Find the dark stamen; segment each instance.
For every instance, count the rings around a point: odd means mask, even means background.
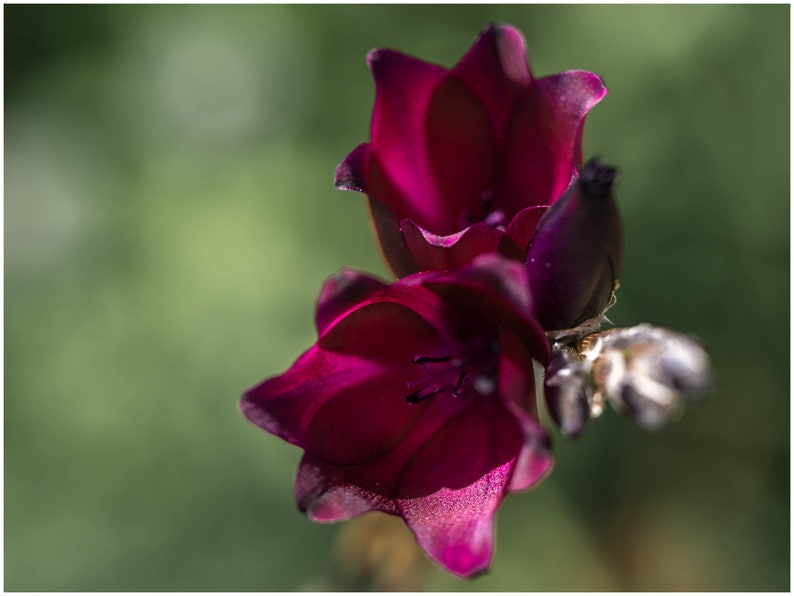
[[[459,397],[465,381],[469,373],[466,371],[462,371],[458,376],[453,390],[452,395],[456,397]]]
[[[412,361],[414,364],[435,363],[448,362],[451,358],[451,354],[446,356],[439,357],[425,356],[418,356],[413,358]]]
[[[440,392],[441,388],[437,386],[433,385],[434,386],[426,387],[425,389],[413,392],[405,396],[405,401],[410,404],[416,404],[420,403],[426,399]]]

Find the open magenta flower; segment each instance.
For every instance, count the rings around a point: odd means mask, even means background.
[[[241,409],[254,424],[305,450],[295,482],[298,507],[315,521],[328,522],[346,519],[374,509],[402,517],[430,557],[451,572],[467,577],[487,569],[492,555],[494,514],[507,493],[530,488],[546,475],[552,464],[549,439],[537,420],[532,359],[547,363],[550,349],[543,331],[535,319],[524,268],[518,263],[493,254],[480,256],[454,273],[432,272],[408,276],[390,285],[352,270],[344,270],[325,284],[318,302],[316,318],[319,339],[289,370],[250,389],[242,398]]]
[[[338,167],[335,178],[336,188],[367,193],[383,254],[398,278],[417,271],[454,269],[481,253],[496,252],[523,261],[530,237],[545,208],[559,198],[577,174],[582,160],[582,133],[586,114],[607,92],[600,78],[591,72],[569,71],[543,78],[534,78],[527,61],[525,44],[520,32],[509,26],[491,25],[482,33],[462,59],[451,70],[390,50],[373,50],[367,57],[377,86],[370,142],[357,146]]]

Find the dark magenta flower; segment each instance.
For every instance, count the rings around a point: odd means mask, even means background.
[[[525,272],[521,264],[493,254],[481,256],[454,273],[432,272],[408,276],[390,285],[356,271],[345,270],[324,284],[315,314],[320,339],[282,375],[265,381],[243,395],[241,411],[258,426],[305,450],[295,482],[298,507],[316,522],[343,520],[374,509],[402,517],[430,557],[453,573],[467,577],[487,569],[492,555],[494,513],[507,493],[527,489],[543,478],[552,466],[549,439],[537,420],[532,359],[546,363],[550,354],[547,340],[534,315]]]
[[[523,261],[527,245],[542,212],[562,194],[576,176],[582,160],[581,143],[585,115],[607,92],[599,76],[585,71],[569,71],[536,80],[527,62],[525,43],[520,33],[513,27],[494,25],[487,27],[464,56],[451,70],[390,50],[373,50],[367,57],[377,87],[371,127],[371,142],[357,146],[338,167],[335,178],[336,188],[367,193],[383,254],[398,277],[422,270],[447,270],[456,268],[481,253],[496,252]]]

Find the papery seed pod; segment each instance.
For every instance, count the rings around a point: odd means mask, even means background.
[[[612,194],[612,187],[618,171],[614,168],[603,164],[595,157],[586,163],[578,179],[558,201],[551,206],[541,219],[529,245],[526,264],[538,319],[546,330],[571,329],[586,320],[600,315],[608,305],[619,278],[623,257],[623,233],[618,209]]]
[[[597,391],[603,392],[611,405],[631,418],[644,428],[651,430],[663,429],[680,415],[685,401],[701,397],[709,391],[712,383],[709,358],[704,349],[694,340],[684,335],[646,324],[630,328],[614,329],[589,336],[580,342],[580,349],[593,360],[592,375]]]
[[[572,347],[563,347],[554,351],[544,377],[544,388],[546,403],[550,413],[565,438],[575,438],[581,433],[591,416],[594,389],[590,371],[590,363],[584,360]]]

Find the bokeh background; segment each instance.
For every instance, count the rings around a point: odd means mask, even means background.
[[[468,590],[788,590],[790,552],[789,275],[789,6],[25,6],[5,6],[5,589],[57,591],[415,589]],[[286,368],[314,340],[313,305],[322,280],[346,264],[387,276],[370,231],[363,196],[332,190],[333,169],[352,147],[367,139],[374,88],[363,56],[372,47],[390,46],[451,67],[487,22],[511,22],[524,32],[536,75],[579,67],[601,73],[611,93],[588,117],[584,152],[600,154],[623,170],[618,195],[626,225],[626,259],[619,299],[610,316],[618,326],[649,322],[698,335],[711,350],[719,381],[711,400],[690,410],[670,432],[652,436],[609,410],[575,443],[556,438],[557,469],[538,489],[508,498],[498,516],[496,559],[489,574],[468,583],[415,560],[386,581],[376,571],[339,571],[362,522],[316,526],[298,514],[291,486],[300,451],[258,430],[236,411],[243,389]]]

